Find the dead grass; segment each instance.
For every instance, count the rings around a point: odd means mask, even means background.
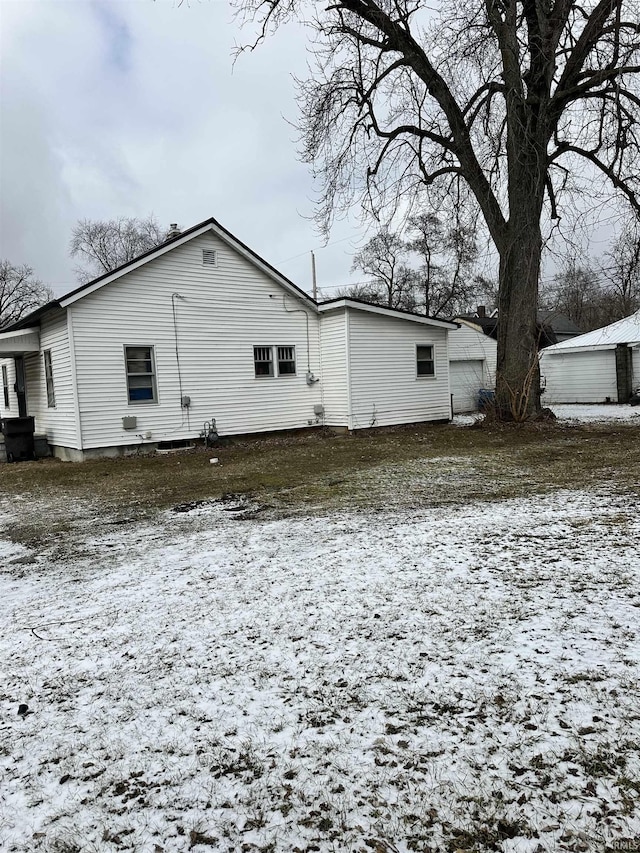
[[[63,495],[68,508],[69,501],[97,503],[109,511],[134,511],[135,515],[187,501],[215,499],[226,493],[251,493],[261,502],[289,512],[299,509],[331,510],[349,506],[373,507],[397,503],[422,506],[517,497],[567,488],[603,487],[634,493],[640,480],[637,427],[624,425],[562,426],[551,424],[527,426],[491,426],[467,428],[426,424],[413,426],[363,431],[350,435],[336,435],[320,430],[295,434],[226,440],[213,450],[199,449],[168,455],[143,456],[73,464],[50,459],[1,467],[2,495],[47,501]],[[20,532],[29,538],[38,537],[38,530]],[[214,455],[221,461],[216,466],[209,463]]]

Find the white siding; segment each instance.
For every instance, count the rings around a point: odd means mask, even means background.
[[[490,389],[495,388],[495,379],[497,355],[497,342],[483,333],[462,323],[459,328],[448,333],[449,349],[449,361],[472,361],[483,360],[483,370],[482,387]]]
[[[362,311],[349,309],[351,414],[354,429],[450,418],[450,395],[446,330],[402,319],[391,318]],[[434,345],[436,375],[432,377],[416,377],[416,344]]]
[[[640,386],[640,345],[633,348],[632,360],[633,370],[633,379],[632,386],[635,392]]]
[[[35,417],[35,432],[45,434],[50,444],[75,448],[79,447],[76,423],[76,412],[66,312],[62,311],[42,317],[40,328],[40,353],[26,354],[25,365],[27,400],[27,413]],[[50,350],[51,354],[55,404],[54,409],[48,406],[43,356],[44,350]]]
[[[0,360],[0,409],[1,417],[18,417],[18,404],[17,397],[14,390],[14,386],[16,379],[14,358],[4,358]],[[5,366],[7,370],[9,389],[9,408],[4,407],[4,396],[2,384],[2,373],[1,366]]]
[[[541,373],[545,390],[542,396],[542,405],[550,405],[554,403],[605,403],[608,399],[613,402],[617,401],[617,393],[615,359],[615,349],[567,353],[558,352],[551,354],[542,351],[540,357]]]
[[[320,318],[322,377],[322,402],[325,409],[324,424],[331,426],[349,426],[349,397],[347,335],[347,313],[343,308],[332,312],[322,314]]]
[[[321,402],[320,382],[310,386],[306,382],[307,365],[319,376],[319,317],[310,307],[300,311],[302,304],[217,237],[206,233],[77,301],[68,309],[72,316],[83,449],[140,443],[147,432],[153,442],[198,436],[205,422],[215,418],[220,435],[236,434],[307,426],[314,418],[313,406]],[[128,403],[124,353],[125,345],[154,346],[158,394],[158,403]],[[253,346],[296,346],[296,376],[256,378],[254,374]],[[179,382],[171,296],[176,292],[184,298],[175,300],[182,390]],[[202,265],[202,249],[217,249],[217,266]],[[122,417],[134,415],[138,419],[135,431],[123,430]],[[180,406],[181,392],[192,399],[188,411]],[[309,320],[310,353],[307,349],[305,312]]]

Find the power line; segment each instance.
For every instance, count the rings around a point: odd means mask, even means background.
[[[318,247],[306,250],[296,255],[286,259],[276,262],[274,266],[279,266],[288,262],[310,254],[311,253],[320,251],[334,245],[350,240],[354,239],[353,234],[348,236],[328,243],[323,246]]]

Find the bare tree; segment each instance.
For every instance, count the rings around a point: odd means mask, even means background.
[[[574,260],[570,260],[561,271],[554,276],[553,281],[542,288],[541,295],[545,308],[550,311],[567,316],[584,332],[601,327],[611,321],[608,317],[604,303],[606,296],[597,272],[588,265],[580,265]]]
[[[422,265],[419,274],[422,280],[422,286],[424,305],[424,313],[428,316],[433,311],[434,293],[440,266],[436,260],[443,240],[443,226],[438,216],[432,213],[422,213],[410,217],[408,223],[411,238],[409,242],[409,247],[421,257]]]
[[[167,239],[167,234],[151,215],[145,219],[127,218],[123,217],[106,221],[88,220],[80,220],[73,229],[70,250],[71,257],[79,258],[83,263],[76,268],[76,274],[79,281],[83,283],[117,268],[159,245]]]
[[[408,243],[408,247],[419,255],[422,263],[418,273],[422,295],[424,314],[436,317],[450,316],[463,310],[474,298],[478,289],[473,270],[478,254],[474,228],[459,221],[448,227],[435,214],[419,214],[410,217],[408,224],[412,238]]]
[[[528,417],[539,410],[536,316],[544,221],[559,220],[567,190],[576,189],[585,171],[590,182],[600,175],[602,184],[638,210],[640,189],[638,118],[640,113],[640,27],[636,0],[439,0],[436,11],[419,0],[336,0],[327,6],[314,6],[306,23],[315,31],[316,72],[300,89],[302,154],[323,184],[318,220],[327,229],[334,213],[357,200],[374,211],[411,205],[419,211],[427,193],[432,201],[454,194],[459,204],[473,203],[480,210],[499,256],[499,304],[497,408],[503,419]],[[290,18],[304,19],[307,6],[299,0],[236,0],[244,14],[260,22],[260,38]]]
[[[478,251],[474,228],[454,216],[453,225],[446,225],[439,215],[421,214],[409,218],[407,226],[410,239],[405,240],[401,234],[384,227],[354,257],[352,268],[371,276],[369,281],[341,288],[336,295],[348,296],[388,307],[397,308],[436,317],[450,317],[463,312],[475,303],[496,300],[490,282],[474,272]]]
[[[405,310],[415,310],[416,306],[415,290],[416,274],[408,265],[408,248],[399,235],[383,227],[354,257],[351,270],[359,270],[372,279],[368,292],[370,301],[392,308],[399,308]]]
[[[1,259],[0,264],[0,329],[8,326],[22,318],[26,314],[53,299],[53,293],[50,288],[34,277],[33,269],[26,264],[17,266],[5,259]]]

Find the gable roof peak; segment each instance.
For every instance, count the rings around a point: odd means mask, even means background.
[[[162,255],[207,232],[211,232],[294,296],[306,303],[312,310],[317,310],[317,302],[303,290],[282,274],[278,270],[225,228],[212,217],[184,231],[179,230],[176,223],[172,224],[168,237],[164,242],[113,270],[103,274],[60,297],[58,302],[64,308],[115,280]],[[171,236],[172,231],[176,232]]]

